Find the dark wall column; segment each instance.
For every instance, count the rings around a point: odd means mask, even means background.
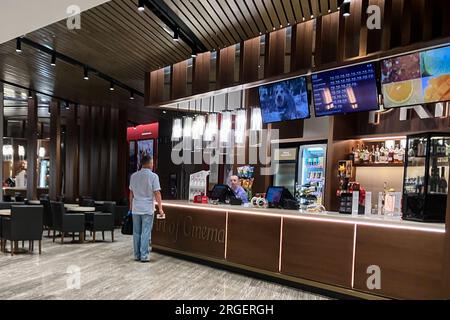
[[[55,101],[51,101],[50,120],[50,172],[49,195],[51,200],[56,201],[60,197],[61,193],[61,183],[62,179],[61,164],[61,115],[59,102]]]
[[[90,126],[89,124],[90,118],[90,108],[87,106],[79,106],[80,124],[80,147],[79,180],[79,190],[80,196],[90,196],[90,161],[91,135],[89,130]]]
[[[112,142],[117,145],[117,158],[118,160],[117,169],[115,173],[117,178],[117,183],[114,187],[116,192],[112,195],[118,200],[122,198],[127,197],[127,192],[128,188],[127,183],[127,175],[128,169],[127,164],[129,152],[128,150],[127,135],[127,112],[124,108],[119,110],[116,110],[118,114],[117,124],[117,128],[113,128],[117,133],[117,141]]]
[[[65,165],[65,198],[67,201],[74,202],[79,196],[79,181],[78,177],[79,159],[79,130],[77,120],[77,106],[73,105],[70,105],[67,115],[66,143],[65,150],[66,154]]]
[[[91,180],[90,189],[90,195],[97,199],[99,194],[99,173],[101,169],[99,164],[100,158],[100,145],[101,141],[99,141],[99,130],[101,119],[100,113],[102,108],[96,107],[91,107],[91,116],[89,126],[90,126],[89,130],[91,135],[90,162],[90,182]]]
[[[27,126],[26,130],[27,142],[27,199],[37,199],[37,140],[38,130],[37,132],[38,112],[37,99],[35,95],[30,99],[28,99],[28,105]]]

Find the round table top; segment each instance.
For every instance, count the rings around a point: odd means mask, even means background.
[[[39,205],[42,203],[38,200],[29,200],[28,203],[34,205]]]
[[[72,206],[66,206],[66,211],[73,212],[93,212],[97,209],[94,207],[90,207]]]

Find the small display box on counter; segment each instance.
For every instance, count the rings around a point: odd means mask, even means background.
[[[402,207],[403,219],[408,220],[432,222],[445,222],[448,188],[449,168],[450,146],[450,133],[423,133],[425,134],[412,135],[407,137],[407,147],[403,191],[403,203]]]

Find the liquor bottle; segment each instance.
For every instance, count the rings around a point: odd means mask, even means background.
[[[370,154],[370,158],[369,162],[371,163],[375,163],[375,147],[376,146],[372,145],[372,150]]]
[[[389,148],[387,152],[388,153],[388,157],[387,162],[389,163],[393,163],[394,161],[394,150],[392,146],[390,147]]]
[[[402,147],[400,147],[398,154],[398,159],[399,163],[403,163],[405,159],[405,149]]]
[[[424,145],[421,139],[417,147],[417,156],[424,156],[425,154],[425,150]]]
[[[353,162],[353,164],[355,159],[354,158],[355,151],[354,153],[354,147],[352,147],[352,149],[349,155],[349,160]]]
[[[363,163],[365,158],[363,157],[365,157],[364,152],[364,145],[362,145],[359,151],[359,158],[361,163]]]
[[[430,180],[429,182],[430,188],[430,192],[437,192],[437,189],[440,178],[439,177],[439,169],[436,167],[432,167],[431,170]]]
[[[380,149],[380,162],[382,163],[386,163],[387,161],[386,149],[385,148],[383,142]]]
[[[400,162],[399,159],[399,152],[400,150],[398,144],[395,145],[393,160],[394,158],[394,163],[398,163]]]
[[[359,162],[359,144],[358,144],[354,152],[354,162],[357,163]]]
[[[441,170],[441,176],[438,185],[438,191],[441,193],[445,193],[446,195],[447,191],[448,183],[446,179],[445,178],[445,167],[442,167]]]
[[[380,151],[379,146],[377,143],[375,154],[375,163],[379,163],[380,161]]]

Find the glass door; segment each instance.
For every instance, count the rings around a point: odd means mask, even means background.
[[[432,136],[430,139],[430,152],[429,167],[428,190],[429,194],[440,194],[447,195],[448,191],[449,167],[450,145],[450,137],[446,137]]]
[[[316,197],[316,201],[318,204],[322,204],[323,200],[324,187],[325,183],[326,151],[326,145],[322,144],[318,144],[316,145],[305,145],[300,148],[300,159],[299,181],[303,190],[307,190],[310,196],[312,195]]]

